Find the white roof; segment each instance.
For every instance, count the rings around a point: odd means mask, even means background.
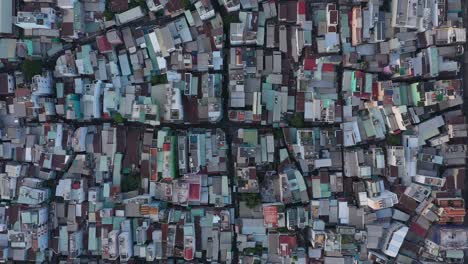
[[[382,250],[385,254],[392,257],[396,257],[403,243],[405,237],[409,229],[405,226],[402,226],[401,228],[394,232],[391,239],[388,244],[387,248]]]
[[[120,24],[124,24],[140,18],[144,16],[144,14],[140,6],[137,6],[137,7],[130,9],[122,13],[116,15],[117,20],[119,23]]]
[[[318,159],[314,160],[314,166],[316,169],[324,167],[328,167],[332,166],[332,162],[331,159],[327,158],[329,159]]]

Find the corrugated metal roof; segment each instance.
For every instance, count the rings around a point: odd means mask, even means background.
[[[0,59],[14,59],[16,56],[16,39],[0,39]]]
[[[9,34],[12,33],[12,28],[13,18],[12,14],[13,6],[13,1],[11,0],[3,0],[1,4],[0,5],[0,33],[5,33]]]

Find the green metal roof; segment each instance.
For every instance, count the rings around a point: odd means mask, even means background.
[[[355,77],[355,72],[353,72],[355,71],[351,72],[351,92],[355,92],[356,91],[357,81]]]
[[[243,138],[244,142],[252,146],[257,145],[258,139],[258,131],[255,129],[244,129],[244,136]]]
[[[156,58],[157,56],[155,52],[150,39],[148,35],[146,34],[144,37],[148,53],[150,59],[154,70],[157,71],[159,71],[159,66]]]
[[[88,250],[94,251],[98,249],[97,246],[98,245],[97,241],[96,232],[96,228],[94,226],[90,226],[88,230]]]
[[[304,34],[304,43],[307,44],[312,44],[312,32],[310,31],[305,31],[303,32]]]
[[[79,31],[83,31],[84,21],[82,21],[83,5],[80,1],[75,1],[73,6],[74,24],[73,22],[74,30]]]
[[[192,216],[195,217],[195,216],[199,216],[201,217],[205,215],[205,210],[203,208],[199,208],[197,209],[193,209],[190,211]],[[203,217],[202,219],[204,219]]]
[[[113,176],[113,185],[116,186],[120,186],[121,182],[121,166],[123,155],[120,153],[116,153],[114,157],[114,161]]]
[[[403,105],[408,105],[408,100],[409,102],[408,95],[409,90],[408,92],[409,87],[406,85],[402,85],[399,87],[400,93],[399,91],[400,103],[398,104]]]
[[[313,198],[321,198],[321,192],[320,179],[312,179],[312,184],[311,182]]]
[[[274,97],[276,92],[272,90],[264,90],[264,93],[262,93],[266,96],[264,97],[266,105],[266,109],[269,111],[273,111],[274,107]]]
[[[56,83],[56,90],[57,98],[63,98],[64,94],[64,84],[60,82],[58,83]]]
[[[287,159],[289,156],[287,149],[283,148],[281,148],[279,153],[280,155],[280,162],[281,162]]]
[[[447,250],[446,252],[446,256],[447,258],[462,259],[464,258],[464,254],[462,250]]]
[[[318,25],[320,21],[321,22],[325,22],[326,20],[326,14],[327,14],[326,10],[318,9],[319,10],[314,10],[315,12],[313,14],[313,20],[314,24]]]
[[[199,145],[198,150],[200,153],[200,165],[202,166],[206,166],[206,135],[204,134],[200,134],[199,137],[199,141],[198,139]]]
[[[372,93],[372,74],[368,73],[366,73],[365,78],[365,92],[368,93]]]
[[[90,45],[84,45],[82,46],[81,47],[81,52],[78,52],[77,54],[77,58],[82,60],[83,64],[84,72],[86,74],[93,74],[94,72],[91,62],[90,55],[93,49],[92,48]]]
[[[124,217],[113,217],[113,229],[115,230],[119,230],[120,228],[120,224],[126,220],[128,218]]]
[[[439,73],[438,56],[438,52],[437,48],[433,47],[432,47],[428,49],[430,49],[430,56],[432,67],[430,67],[430,70],[431,74],[437,74]]]
[[[348,15],[345,13],[341,13],[340,16],[340,33],[345,36],[350,36],[350,32],[348,24],[349,20],[348,19]]]
[[[24,39],[23,41],[26,45],[28,53],[28,56],[33,56],[34,52],[33,44],[32,40],[28,39]]]
[[[364,128],[366,133],[368,137],[372,137],[376,135],[375,129],[371,119],[366,119],[368,120],[363,121]]]
[[[412,103],[417,106],[418,104],[421,100],[420,93],[418,91],[418,84],[420,83],[412,83],[410,86],[411,93]]]

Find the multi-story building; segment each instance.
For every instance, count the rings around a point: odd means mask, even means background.
[[[40,12],[31,12],[19,11],[16,18],[16,25],[24,29],[51,29],[56,20],[56,11],[52,8],[41,8]]]

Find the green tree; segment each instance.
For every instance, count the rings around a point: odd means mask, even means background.
[[[50,180],[46,180],[42,182],[42,186],[45,188],[46,188],[50,189],[50,193],[55,194],[57,183],[55,180],[56,179],[48,179]]]
[[[115,15],[111,10],[111,3],[109,3],[113,0],[106,0],[105,5],[105,12],[104,10],[103,15],[107,21],[112,20],[113,20]]]
[[[167,76],[168,75],[165,74],[161,75],[153,75],[151,78],[151,85],[166,84],[168,83]]]
[[[146,3],[145,0],[131,0],[129,3],[129,7],[130,9],[139,6],[144,10],[145,10],[147,6],[146,7]]]
[[[242,195],[241,193],[240,200],[241,200],[246,202],[247,207],[252,208],[253,208],[260,204],[261,202],[261,198],[259,194],[257,193],[243,193]]]
[[[304,127],[304,118],[303,114],[297,113],[295,113],[289,120],[290,127],[291,126],[296,128],[300,128]]]
[[[127,174],[129,175],[124,175],[124,176],[121,182],[121,188],[122,192],[127,192],[137,190],[140,188],[140,184],[141,180],[140,176],[137,174]]]
[[[28,59],[24,61],[21,66],[21,69],[27,81],[31,81],[33,76],[42,74],[43,66],[43,62],[40,60],[32,60]]]
[[[185,10],[189,10],[191,6],[191,4],[190,0],[183,0],[181,1],[183,6]]]
[[[262,255],[263,251],[263,246],[258,244],[253,248],[245,248],[244,250],[244,254],[249,255],[255,255],[259,256]]]
[[[367,70],[369,66],[369,63],[366,61],[362,61],[360,64],[361,69],[363,70]]]
[[[119,124],[122,124],[124,121],[124,119],[120,113],[115,113],[114,117],[114,121]]]
[[[163,17],[164,15],[164,10],[160,10],[156,12],[155,11],[155,16],[158,17]]]
[[[342,245],[347,244],[353,244],[354,242],[354,237],[350,235],[342,235],[341,237],[341,241]]]
[[[284,138],[283,129],[281,128],[275,128],[273,131],[274,138],[277,139],[282,139]]]
[[[401,135],[397,134],[399,135],[396,135],[390,134],[386,136],[386,141],[388,145],[396,146],[400,146],[401,144]]]
[[[222,17],[223,22],[224,32],[225,34],[229,35],[230,28],[230,24],[239,22],[239,20],[238,15],[233,14],[229,14],[227,15]]]
[[[107,21],[113,20],[115,15],[114,13],[108,10],[105,10],[103,13],[103,15]]]

